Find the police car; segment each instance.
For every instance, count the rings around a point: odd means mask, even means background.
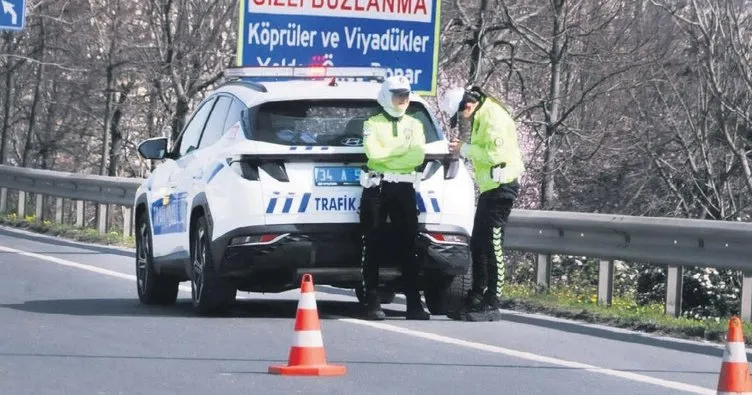
[[[137,233],[136,273],[138,297],[143,304],[170,304],[176,301],[179,282],[190,280],[193,304],[199,314],[218,313],[234,301],[237,291],[275,293],[297,288],[304,272],[313,274],[316,284],[355,290],[362,301],[361,244],[359,229],[360,172],[366,160],[362,144],[363,120],[380,109],[376,99],[385,71],[372,68],[311,68],[267,67],[227,69],[228,80],[205,98],[187,120],[186,126],[170,149],[164,136],[141,141],[137,149],[142,158],[161,161],[135,194],[134,209]],[[470,260],[469,243],[475,207],[473,182],[467,168],[450,154],[438,122],[424,100],[414,96],[407,111],[423,123],[426,135],[426,157],[417,197],[420,231],[416,253],[421,267],[421,281],[427,306],[433,314],[445,314],[453,303],[458,303],[470,285]],[[391,258],[380,270],[381,300],[388,304],[400,290],[400,264]]]

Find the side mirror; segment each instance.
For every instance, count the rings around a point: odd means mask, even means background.
[[[138,151],[141,156],[145,159],[157,160],[164,159],[166,155],[167,151],[168,139],[165,137],[156,137],[154,138],[148,139],[142,142],[138,146]]]

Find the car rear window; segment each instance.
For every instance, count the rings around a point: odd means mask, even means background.
[[[269,102],[260,105],[255,109],[252,122],[254,128],[250,137],[254,140],[283,145],[343,146],[362,146],[363,121],[382,110],[375,100],[294,100]],[[427,143],[440,140],[439,134],[426,109],[421,103],[411,102],[407,112],[422,122]]]

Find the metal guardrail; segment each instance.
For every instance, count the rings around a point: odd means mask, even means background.
[[[0,186],[7,188],[46,195],[93,202],[130,206],[133,202],[136,190],[145,179],[114,177],[69,173],[49,170],[33,169],[4,165],[0,165]]]
[[[752,269],[752,224],[735,222],[601,214],[526,210],[514,210],[509,221],[505,246],[511,249],[548,254],[563,254],[671,265],[676,264],[739,270]]]
[[[752,224],[748,223],[584,213],[528,210],[513,210],[507,227],[505,245],[507,249],[537,253],[537,283],[544,288],[550,287],[551,277],[551,254],[558,254],[600,258],[598,297],[599,303],[610,304],[612,299],[614,264],[613,260],[620,260],[667,266],[666,313],[677,316],[681,313],[682,277],[683,266],[693,266],[740,270],[743,274],[741,317],[752,321]],[[135,191],[143,180],[139,178],[121,178],[22,168],[0,164],[0,210],[6,211],[7,189],[18,189],[21,203],[26,192],[37,193],[37,214],[42,212],[42,195],[57,197],[58,213],[56,217],[59,222],[62,216],[62,198],[76,199],[82,212],[84,201],[98,202],[101,207],[107,205],[123,205],[126,221],[132,221],[131,212]],[[129,235],[131,227],[129,222],[123,226],[124,234]],[[105,225],[100,219],[100,231],[104,231]],[[83,223],[80,212],[77,224]],[[23,212],[22,203],[19,207],[19,215]]]

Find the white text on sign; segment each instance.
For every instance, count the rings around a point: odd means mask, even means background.
[[[249,23],[248,36],[248,44],[264,46],[271,51],[279,47],[293,48],[298,47],[314,47],[317,34],[321,37],[321,42],[324,48],[339,48],[341,37],[338,31],[324,31],[306,30],[298,24],[290,23],[284,28],[271,28],[269,22]],[[360,27],[352,27],[344,26],[345,45],[350,49],[358,49],[364,55],[368,54],[370,50],[390,52],[403,52],[426,53],[430,36],[415,34],[413,30],[408,30],[397,28],[390,28],[381,33],[364,33]]]
[[[432,17],[432,1],[428,0],[248,0],[248,13],[264,13],[275,14],[344,17],[404,21],[431,23]]]

